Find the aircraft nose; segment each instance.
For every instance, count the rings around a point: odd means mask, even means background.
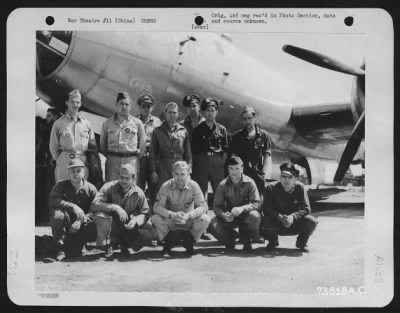
[[[38,77],[44,77],[48,76],[55,71],[64,59],[68,51],[71,42],[72,36],[72,31],[37,31],[36,36],[36,72]]]

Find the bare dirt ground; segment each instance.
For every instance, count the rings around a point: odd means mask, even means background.
[[[253,244],[254,251],[250,253],[241,252],[242,245],[238,243],[236,252],[226,253],[223,246],[216,241],[201,241],[195,245],[197,253],[189,258],[182,247],[174,248],[172,258],[161,257],[161,247],[148,247],[126,258],[120,258],[117,250],[114,261],[105,261],[100,253],[88,253],[80,258],[67,261],[51,263],[36,262],[35,267],[36,290],[52,292],[61,291],[97,291],[188,292],[260,292],[317,293],[317,287],[350,287],[357,288],[364,285],[363,273],[364,269],[364,194],[362,188],[327,188],[311,192],[313,214],[318,217],[319,224],[309,243],[311,250],[309,254],[303,253],[295,248],[295,237],[280,237],[280,247],[274,252],[264,251],[265,244]],[[50,234],[50,227],[36,227],[36,235]]]

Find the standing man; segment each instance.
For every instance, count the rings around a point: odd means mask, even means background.
[[[200,239],[201,234],[206,230],[210,222],[210,219],[207,214],[207,205],[202,192],[200,188],[196,182],[190,179],[190,166],[184,161],[176,161],[172,167],[172,172],[173,178],[165,182],[162,186],[158,194],[154,207],[154,214],[152,217],[152,221],[157,231],[159,240],[164,240],[165,244],[163,250],[163,255],[169,255],[172,248],[178,239],[178,234],[174,230],[181,230],[185,232],[183,238],[183,245],[189,254],[194,253],[193,244]]]
[[[298,235],[296,243],[296,247],[305,252],[309,252],[307,244],[309,238],[314,231],[318,223],[317,219],[310,214],[311,210],[308,196],[303,184],[295,179],[299,176],[299,172],[293,163],[285,163],[280,166],[281,174],[280,182],[278,182],[268,185],[265,191],[263,209],[264,216],[262,226],[262,232],[265,239],[269,241],[266,250],[272,250],[279,245],[278,235]]]
[[[155,101],[154,97],[150,94],[144,94],[138,98],[137,103],[139,107],[141,113],[137,116],[144,125],[146,137],[146,146],[144,154],[140,160],[140,174],[138,182],[139,187],[144,191],[147,183],[148,189],[149,198],[154,200],[156,186],[151,180],[150,159],[149,155],[150,151],[150,147],[152,134],[154,129],[162,124],[161,120],[158,117],[151,115]]]
[[[148,203],[143,191],[135,184],[136,168],[131,164],[124,164],[120,169],[119,180],[108,182],[101,189],[91,205],[91,210],[95,215],[95,219],[97,230],[97,246],[106,250],[105,258],[111,259],[113,255],[112,244],[119,243],[121,248],[121,254],[126,255],[130,254],[128,249],[131,248],[136,252],[146,245],[151,245],[152,241],[156,239],[156,233],[149,221],[150,213]]]
[[[272,165],[271,154],[272,145],[270,136],[267,132],[256,125],[256,115],[255,110],[251,107],[245,107],[241,114],[242,121],[244,127],[233,135],[231,145],[231,153],[237,155],[243,160],[244,166],[244,173],[255,181],[260,195],[263,195],[265,180],[267,178],[271,178]]]
[[[105,178],[106,182],[119,179],[120,167],[125,164],[130,164],[136,168],[137,177],[139,174],[139,158],[145,153],[146,139],[145,130],[143,124],[139,119],[134,117],[130,114],[131,104],[131,98],[127,92],[119,92],[116,101],[116,112],[108,119],[103,124],[100,137],[100,150],[107,158],[105,166]]]
[[[183,106],[186,108],[187,114],[186,118],[180,123],[188,130],[190,140],[192,139],[193,129],[198,125],[204,120],[200,113],[200,97],[197,95],[189,95],[184,97],[183,102]]]
[[[227,156],[228,146],[228,138],[226,128],[222,125],[216,122],[216,118],[218,111],[219,101],[211,98],[205,98],[201,104],[201,108],[204,113],[205,120],[198,125],[193,131],[192,143],[193,163],[193,179],[199,184],[201,189],[205,196],[207,195],[208,181],[210,181],[214,194],[217,187],[224,177],[224,167]]]
[[[228,159],[227,163],[229,176],[220,182],[215,195],[213,209],[216,216],[210,223],[209,232],[222,243],[225,244],[228,250],[234,250],[235,246],[235,228],[239,227],[239,236],[243,244],[243,251],[252,251],[251,241],[259,241],[259,228],[261,220],[260,208],[261,203],[255,182],[249,177],[243,174],[243,162],[238,156],[233,156]]]
[[[50,223],[54,240],[56,241],[57,249],[56,260],[61,261],[66,257],[73,257],[80,256],[82,252],[82,248],[85,242],[96,240],[96,227],[93,218],[93,214],[89,212],[90,206],[97,193],[97,189],[90,183],[84,179],[84,163],[79,159],[75,158],[70,161],[67,169],[69,172],[69,179],[63,180],[56,183],[51,192],[49,197],[50,219]]]
[[[172,164],[179,160],[185,160],[190,166],[192,162],[192,158],[189,135],[185,127],[177,123],[179,112],[179,108],[177,104],[173,102],[168,102],[165,107],[166,120],[162,124],[162,125],[154,129],[152,136],[150,151],[150,166],[152,174],[152,183],[157,184],[156,191],[157,192],[163,183],[172,178],[171,170]],[[154,199],[150,200],[154,203]]]
[[[88,120],[79,115],[79,109],[81,106],[81,95],[79,90],[72,90],[68,95],[66,102],[67,107],[67,111],[65,115],[54,122],[50,135],[49,148],[51,155],[56,162],[55,177],[55,182],[69,178],[69,173],[67,167],[71,159],[78,158],[84,162],[86,162],[85,151],[90,150],[97,152],[97,145],[95,140],[94,133]],[[85,178],[88,178],[88,169],[85,165]]]

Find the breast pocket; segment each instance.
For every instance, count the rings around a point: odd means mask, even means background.
[[[60,140],[60,145],[65,149],[71,149],[73,146],[74,138],[73,140],[73,135],[69,130],[65,130],[65,131],[61,133]]]
[[[132,127],[126,127],[121,130],[121,141],[125,143],[137,143],[137,129]]]

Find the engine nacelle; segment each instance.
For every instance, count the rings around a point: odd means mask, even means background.
[[[334,182],[334,178],[336,171],[338,167],[338,163],[336,161],[310,158],[306,158],[306,162],[308,167],[307,171],[308,175],[308,179],[310,184],[331,184]]]

